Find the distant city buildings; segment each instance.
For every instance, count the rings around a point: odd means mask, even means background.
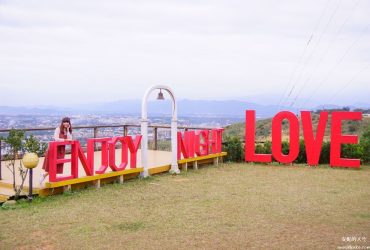
[[[42,128],[52,128],[51,130],[33,131],[27,132],[27,134],[32,134],[42,142],[48,142],[52,140],[54,129],[55,128],[60,125],[61,116],[43,115],[0,115],[0,129],[9,129],[14,128],[19,129]],[[122,135],[124,134],[123,125],[140,125],[140,116],[121,116],[99,115],[71,115],[72,127],[85,126],[111,126],[122,125],[122,127],[111,127],[99,128],[97,131],[96,137],[109,137]],[[205,116],[207,117],[197,116],[189,116],[187,117],[180,117],[178,120],[178,126],[195,127],[210,127],[208,128],[224,127],[230,124],[243,121],[243,118],[237,117],[226,117],[228,118]],[[74,138],[80,141],[82,145],[85,145],[87,139],[94,137],[94,128],[82,128],[80,129],[74,129],[73,134]],[[170,125],[171,119],[169,116],[149,117],[150,122],[149,125]],[[158,128],[158,139],[163,141],[170,140],[171,136],[171,131],[168,129]],[[129,127],[128,132],[129,135],[133,135],[140,134],[140,127]],[[153,129],[149,129],[148,140],[154,140],[154,133]],[[6,145],[2,145],[2,153],[5,153],[6,149]],[[8,133],[2,132],[0,136],[6,137]]]

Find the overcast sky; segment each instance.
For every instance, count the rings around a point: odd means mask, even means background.
[[[96,1],[92,0],[72,1],[30,1],[0,1],[0,105],[55,105],[85,103],[124,99],[140,99],[147,88],[154,84],[165,84],[171,86],[179,99],[207,99],[218,100],[233,99],[300,107],[304,105],[370,103],[370,0],[295,0],[235,1],[231,0],[217,1],[213,0],[159,1]]]

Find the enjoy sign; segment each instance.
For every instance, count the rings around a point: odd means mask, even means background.
[[[138,135],[134,138],[129,136],[106,138],[91,138],[87,140],[87,153],[85,154],[78,140],[71,141],[49,142],[49,150],[47,155],[49,164],[49,181],[52,182],[74,179],[79,177],[79,162],[81,163],[87,176],[92,176],[96,174],[104,174],[109,167],[113,171],[121,171],[126,169],[129,164],[131,168],[136,168],[137,164],[137,155],[141,141],[143,135]],[[223,129],[215,129],[211,130],[189,131],[184,132],[184,136],[180,131],[177,135],[178,141],[178,147],[171,150],[177,150],[178,161],[182,158],[192,158],[198,156],[205,156],[211,154],[220,153],[222,149],[222,133]],[[57,175],[57,164],[71,163],[71,174],[67,176],[63,176]],[[71,155],[70,159],[62,158],[58,158],[58,147],[67,145],[71,145]],[[116,147],[118,143],[121,144],[121,156],[118,165],[116,162]],[[94,169],[95,163],[95,154],[100,154],[101,161],[97,170]],[[100,143],[101,147],[100,152],[95,152],[95,145]]]

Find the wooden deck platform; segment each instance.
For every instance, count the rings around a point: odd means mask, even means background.
[[[71,180],[49,183],[47,178],[41,186],[39,183],[40,174],[43,173],[42,166],[44,158],[40,158],[38,166],[34,169],[33,178],[33,194],[43,196],[62,193],[68,190],[73,190],[87,187],[88,186],[94,186],[98,189],[102,184],[115,182],[122,183],[126,180],[137,177],[144,169],[140,166],[141,160],[141,154],[139,149],[137,160],[139,167],[132,169],[128,168],[123,171],[117,171],[115,172],[107,170],[107,173],[91,176],[86,176],[81,164],[79,164],[79,178]],[[163,151],[148,151],[149,173],[151,175],[162,173],[170,170],[171,152]],[[179,168],[183,171],[187,171],[188,167],[192,167],[198,170],[198,166],[204,164],[217,164],[222,161],[226,153],[224,152],[217,154],[212,154],[207,156],[178,160]],[[10,172],[6,167],[7,162],[2,162],[2,170],[3,180],[0,180],[0,202],[3,202],[9,199],[11,199],[14,194],[12,183],[12,176]],[[101,160],[101,151],[95,151],[95,169],[99,169],[99,164]],[[29,181],[27,176],[22,195],[28,195],[28,185]],[[70,174],[70,163],[66,163],[64,167],[64,174],[66,175]],[[118,148],[116,151],[117,164],[119,164],[118,160],[120,155],[120,151]],[[20,183],[20,177],[17,178],[17,183]],[[68,154],[66,158],[71,157]]]

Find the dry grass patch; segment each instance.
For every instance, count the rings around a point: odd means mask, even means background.
[[[241,164],[225,164],[217,167],[210,166],[176,176],[166,175],[155,176],[148,179],[127,182],[123,185],[108,185],[98,190],[91,189],[43,199],[38,199],[30,206],[24,203],[11,210],[0,210],[0,249],[124,249],[168,249],[203,248],[214,249],[237,248],[334,248],[343,245],[342,237],[353,236],[366,236],[370,246],[370,167],[364,167],[359,171],[322,167],[317,169],[300,166],[287,167],[281,166]]]

